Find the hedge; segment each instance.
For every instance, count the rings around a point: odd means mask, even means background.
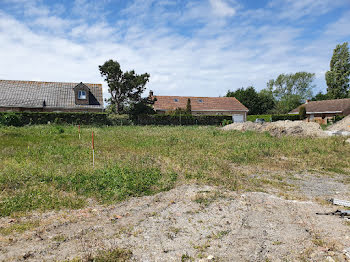
[[[46,124],[50,123],[63,124],[71,124],[94,125],[109,125],[113,124],[113,120],[109,119],[108,114],[104,113],[77,113],[55,112],[0,112],[0,125],[15,126],[22,126],[32,124]]]
[[[220,125],[225,120],[232,120],[232,116],[223,116],[219,115],[211,116],[202,116],[184,115],[180,116],[162,115],[144,115],[138,116],[130,120],[127,115],[122,116],[118,115],[110,115],[106,113],[79,113],[57,112],[0,112],[0,125],[13,126],[19,126],[41,124],[70,124],[93,125],[128,125],[132,124],[147,125]]]
[[[282,115],[273,115],[271,116],[271,120],[272,122],[275,121],[285,120],[296,121],[300,120],[299,114],[294,114],[292,115],[288,114],[284,114]]]
[[[265,120],[267,122],[271,122],[271,119],[272,115],[247,115],[247,121],[256,122],[254,121],[258,118],[261,118]]]
[[[181,115],[183,116],[175,115],[141,115],[134,118],[134,123],[140,125],[221,125],[224,120],[232,120],[232,116],[214,115],[216,116],[206,115],[201,115],[197,116],[191,115]]]

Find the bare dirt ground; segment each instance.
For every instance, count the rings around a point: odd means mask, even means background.
[[[24,217],[0,219],[0,227],[8,228],[15,224],[37,221],[38,225],[34,228],[21,233],[15,233],[8,235],[0,235],[0,261],[59,261],[82,257],[102,249],[119,248],[130,250],[134,261],[305,261],[350,261],[350,221],[338,217],[315,215],[316,212],[333,211],[340,208],[326,203],[325,199],[332,197],[350,199],[349,184],[343,183],[344,177],[336,174],[331,178],[318,174],[292,174],[285,182],[293,186],[293,193],[280,191],[252,192],[244,193],[228,191],[221,188],[201,185],[181,185],[170,191],[151,196],[136,198],[110,206],[97,205],[92,202],[89,208],[78,210],[65,210],[42,213],[35,212]]]
[[[328,127],[328,130],[333,131],[350,131],[350,116],[348,116],[343,119]]]
[[[317,137],[326,137],[328,136],[322,129],[318,123],[313,122],[295,121],[291,121],[287,120],[285,121],[267,122],[262,124],[260,123],[247,122],[241,123],[234,123],[223,127],[223,130],[231,130],[246,131],[269,132],[273,136],[278,137],[288,135],[298,136]]]

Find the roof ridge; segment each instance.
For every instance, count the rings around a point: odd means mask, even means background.
[[[343,98],[339,99],[332,99],[320,100],[312,101],[308,101],[308,103],[316,102],[320,102],[333,101],[346,100],[350,100],[350,98]]]
[[[49,81],[51,82],[44,81],[28,80],[10,80],[0,79],[0,81],[11,82],[21,82],[26,83],[31,82],[31,83],[54,84],[60,83],[61,84],[78,84],[82,83],[86,85],[101,85],[102,87],[102,84],[98,83],[94,83],[78,82],[80,83],[74,82],[59,82]]]

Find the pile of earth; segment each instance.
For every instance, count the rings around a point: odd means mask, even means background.
[[[350,131],[350,116],[348,116],[343,119],[328,127],[328,130],[331,131]]]
[[[307,137],[326,137],[327,135],[322,129],[318,123],[312,122],[297,121],[293,121],[285,120],[287,121],[267,122],[262,124],[260,123],[247,122],[241,123],[234,123],[223,127],[223,130],[231,130],[246,131],[269,132],[273,136],[279,137],[282,136],[289,135]]]

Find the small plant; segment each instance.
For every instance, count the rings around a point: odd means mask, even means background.
[[[86,259],[82,259],[81,262],[123,262],[130,261],[132,256],[132,252],[129,250],[119,248],[115,248],[115,249],[99,251],[96,256],[89,255]]]
[[[181,258],[181,262],[191,261],[195,261],[194,260],[190,255],[189,257],[188,253],[184,254],[183,254]]]
[[[231,120],[224,119],[222,122],[222,126],[225,126],[233,123],[233,121]]]

